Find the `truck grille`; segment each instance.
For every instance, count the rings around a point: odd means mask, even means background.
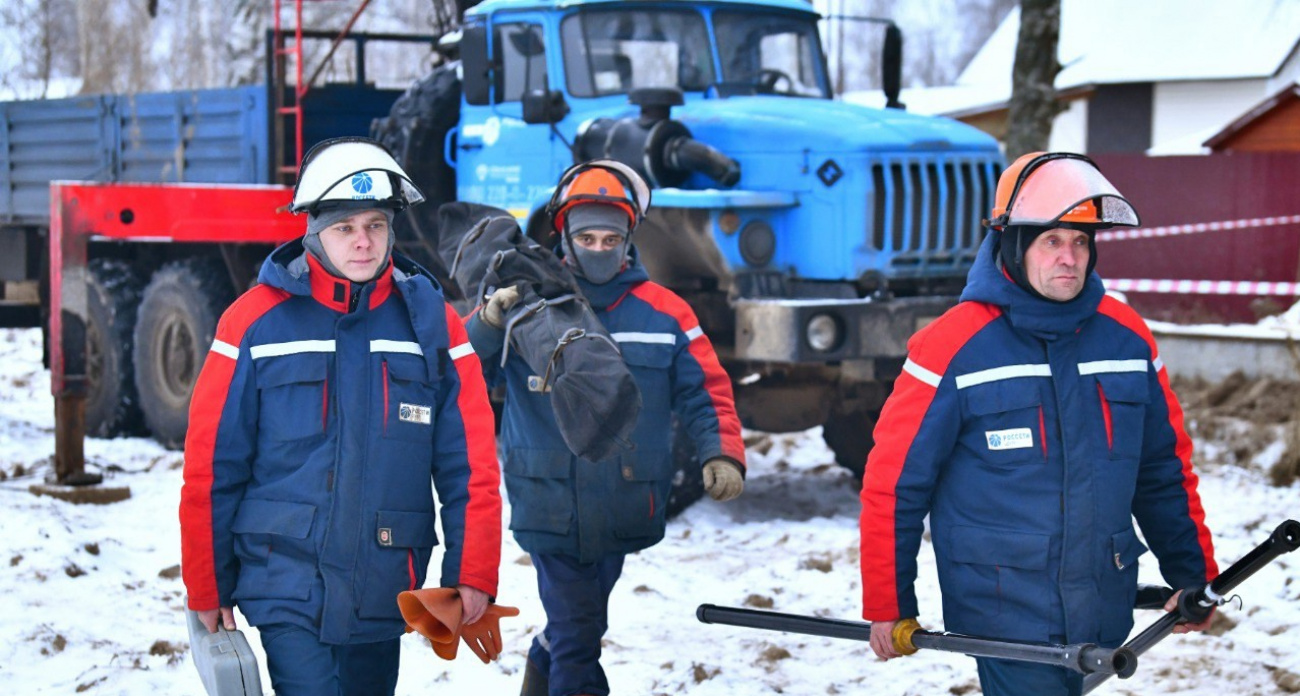
[[[981,220],[988,215],[998,170],[995,161],[973,159],[965,160],[954,159],[945,161],[900,161],[876,163],[871,166],[872,186],[868,201],[869,205],[867,239],[871,248],[890,255],[888,266],[969,265],[982,238]]]

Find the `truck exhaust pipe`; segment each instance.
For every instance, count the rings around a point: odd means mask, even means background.
[[[629,102],[642,108],[639,116],[619,119],[601,118],[593,120],[580,130],[574,143],[574,150],[577,161],[604,158],[616,160],[633,168],[655,188],[679,186],[694,172],[698,172],[723,186],[734,186],[740,181],[740,164],[711,146],[694,139],[690,131],[684,124],[671,119],[671,107],[685,103],[681,91],[676,88],[641,88],[630,92]]]

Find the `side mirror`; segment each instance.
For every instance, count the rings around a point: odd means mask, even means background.
[[[882,78],[883,90],[887,100],[886,108],[905,109],[905,105],[898,100],[901,88],[901,78],[903,39],[901,31],[897,25],[891,22],[887,25],[882,53]]]
[[[473,24],[463,28],[459,44],[463,75],[462,89],[466,102],[473,105],[486,105],[489,101],[492,66],[487,50],[487,27],[483,24]]]
[[[556,123],[563,119],[570,111],[563,93],[557,90],[535,89],[526,92],[522,97],[522,117],[525,122],[531,124]]]

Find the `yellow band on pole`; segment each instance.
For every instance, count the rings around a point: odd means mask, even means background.
[[[910,655],[916,653],[917,649],[912,641],[912,636],[917,630],[921,630],[921,626],[915,618],[906,618],[896,622],[891,633],[894,650],[902,655]]]

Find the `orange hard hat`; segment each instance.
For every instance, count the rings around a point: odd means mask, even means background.
[[[600,204],[616,207],[628,215],[628,231],[634,230],[643,218],[649,204],[650,192],[643,179],[627,166],[611,160],[594,160],[574,165],[563,174],[547,207],[554,229],[562,233],[566,227],[566,214],[577,205]]]
[[[1053,227],[1069,224],[1093,230],[1113,226],[1136,226],[1141,223],[1135,209],[1102,174],[1092,160],[1080,154],[1060,152],[1055,153],[1033,152],[1022,156],[1013,162],[1000,176],[988,225],[998,231],[1009,225],[1029,225]]]

